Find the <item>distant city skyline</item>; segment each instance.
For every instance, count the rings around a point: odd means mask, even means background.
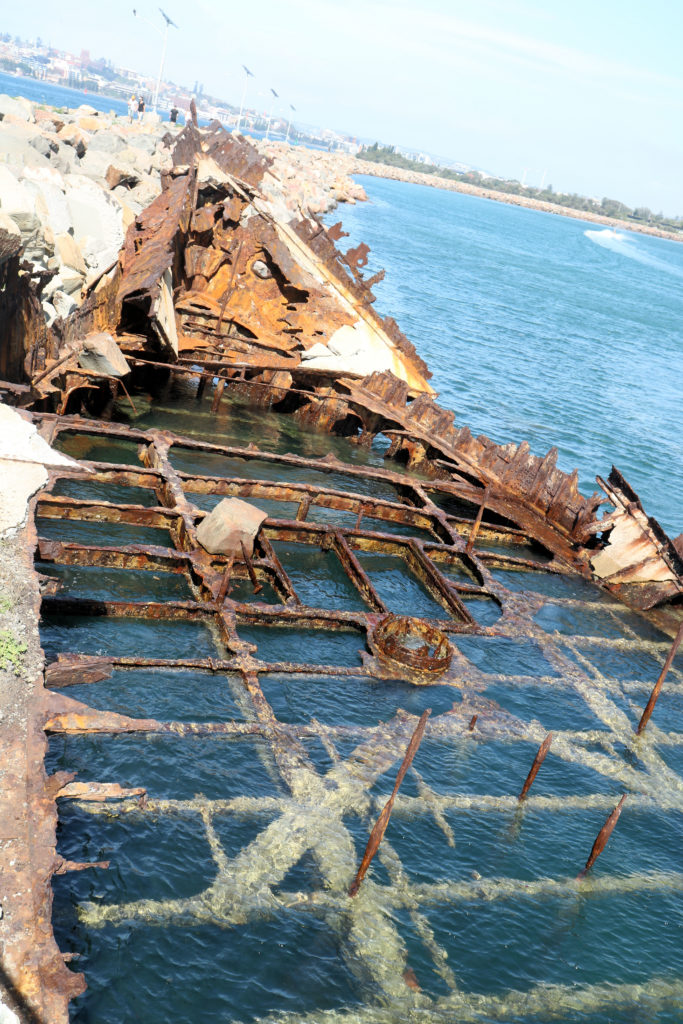
[[[166,0],[164,10],[180,27],[169,32],[164,76],[177,82],[202,82],[206,91],[240,107],[245,63],[252,71],[246,105],[266,109],[276,89],[283,115],[292,103],[303,122],[438,155],[533,185],[550,184],[557,190],[611,198],[674,216],[683,215],[683,141],[680,137],[683,109],[683,80],[679,55],[683,10],[662,2],[619,4],[614,0],[549,7],[538,0],[482,0],[476,5],[440,0],[424,0],[420,8],[403,0],[291,0],[286,4],[263,0],[254,19],[200,0],[190,10],[175,0]],[[58,6],[37,0],[27,9],[16,7],[3,13],[0,30],[77,52],[82,49],[155,78],[158,71],[163,20],[156,3],[134,3],[143,20],[133,17],[133,2],[105,23],[101,8],[65,0]]]

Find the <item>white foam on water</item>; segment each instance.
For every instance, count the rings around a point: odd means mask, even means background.
[[[683,269],[669,263],[642,250],[634,237],[628,236],[613,229],[605,229],[601,230],[587,229],[583,233],[590,241],[617,254],[629,258],[658,270],[666,272],[678,277],[683,277]]]

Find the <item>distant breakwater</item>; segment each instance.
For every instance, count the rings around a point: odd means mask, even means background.
[[[351,175],[366,175],[428,186],[440,189],[464,193],[513,205],[617,228],[623,230],[660,237],[675,241],[683,241],[683,237],[680,233],[672,232],[646,225],[635,224],[632,222],[597,214],[523,196],[503,192],[451,179],[377,163],[347,156],[344,165],[344,173]]]

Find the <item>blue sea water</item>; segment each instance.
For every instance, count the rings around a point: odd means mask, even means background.
[[[606,477],[613,463],[623,472],[649,512],[674,536],[683,530],[683,442],[681,437],[680,384],[683,367],[683,244],[621,230],[615,233],[599,225],[435,188],[360,176],[371,203],[339,209],[327,217],[330,224],[341,216],[349,247],[363,240],[372,247],[367,273],[386,268],[386,279],[375,287],[377,311],[393,316],[429,365],[441,404],[456,411],[456,422],[500,442],[528,440],[534,453],[542,454],[556,444],[562,469],[578,468],[582,493],[594,491],[596,474]]]

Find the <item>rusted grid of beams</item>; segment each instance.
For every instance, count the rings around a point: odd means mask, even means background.
[[[665,640],[643,640],[623,606],[603,601],[594,604],[614,627],[615,637],[546,633],[533,618],[547,603],[570,612],[594,608],[589,602],[508,590],[490,574],[492,567],[555,575],[558,562],[533,558],[527,535],[484,516],[474,537],[478,506],[457,517],[446,515],[432,499],[449,486],[385,470],[348,465],[331,458],[318,460],[204,443],[158,431],[138,432],[112,425],[41,416],[39,429],[53,442],[66,430],[138,444],[139,465],[92,464],[92,481],[154,490],[156,505],[117,504],[42,493],[34,503],[38,518],[106,523],[167,528],[172,547],[94,545],[39,539],[38,557],[54,564],[153,570],[185,575],[194,598],[188,601],[123,602],[62,597],[48,586],[43,604],[46,612],[207,622],[224,654],[183,659],[63,654],[45,671],[50,703],[46,729],[50,734],[131,732],[264,738],[289,797],[222,800],[159,800],[139,788],[125,791],[113,780],[63,783],[59,796],[77,800],[94,813],[104,806],[126,815],[173,814],[196,818],[206,831],[218,874],[210,889],[190,900],[172,900],[151,909],[148,903],[83,907],[83,922],[90,926],[139,918],[162,925],[210,918],[232,928],[259,912],[239,883],[240,865],[254,861],[275,913],[290,908],[332,915],[342,930],[349,914],[363,916],[363,939],[352,926],[345,934],[352,955],[368,969],[375,989],[404,1011],[424,1005],[403,951],[392,964],[378,954],[386,907],[406,907],[451,995],[429,1004],[433,1012],[448,1014],[459,999],[459,1012],[477,1019],[479,998],[463,996],[420,907],[473,899],[540,899],[579,892],[681,891],[683,875],[640,872],[624,877],[575,878],[590,850],[575,850],[565,878],[521,883],[512,878],[416,885],[408,880],[388,834],[378,852],[391,881],[378,892],[371,875],[350,911],[327,842],[347,843],[343,814],[361,815],[371,824],[386,798],[369,794],[374,782],[402,757],[417,719],[401,711],[378,728],[311,722],[298,726],[278,721],[259,682],[267,673],[330,677],[331,686],[351,677],[398,678],[402,670],[380,659],[372,636],[389,612],[356,555],[365,552],[397,553],[445,612],[430,624],[447,634],[453,658],[437,682],[454,687],[454,708],[430,719],[426,736],[454,743],[525,743],[531,759],[547,733],[539,720],[522,721],[482,694],[492,683],[574,691],[600,723],[593,730],[553,730],[552,755],[567,764],[580,764],[629,791],[629,806],[682,811],[681,781],[663,759],[660,751],[683,740],[655,718],[645,736],[635,737],[636,709],[643,707],[653,680],[634,680],[626,687],[602,673],[590,659],[595,650],[643,651],[663,664],[670,646]],[[244,721],[174,722],[135,718],[94,709],[67,696],[70,683],[105,682],[113,668],[199,669],[240,679],[249,710]],[[230,564],[197,548],[193,534],[203,514],[191,497],[205,494],[259,497],[298,505],[297,519],[267,518],[257,540],[253,559]],[[363,654],[358,667],[261,661],[253,645],[240,639],[240,625],[355,631]],[[368,610],[350,611],[304,606],[271,543],[282,540],[333,551]],[[454,833],[443,814],[464,809],[484,814],[513,810],[523,779],[511,778],[508,796],[437,793],[420,776],[419,757],[413,768],[419,796],[398,796],[393,814],[401,818],[430,816],[450,843]],[[458,651],[458,635],[508,638],[535,648],[548,663],[547,675],[488,674],[478,668]],[[283,481],[181,473],[172,464],[173,445],[219,457],[265,461],[282,470]],[[266,810],[277,817],[233,863],[226,860],[213,825],[215,816],[237,813],[258,818]],[[398,500],[374,499],[365,494],[287,481],[287,469],[338,473],[395,487]],[[613,812],[616,799],[599,791],[560,798],[537,796],[532,789],[523,806],[555,812],[584,808]],[[323,889],[313,892],[279,892],[278,883],[306,849],[322,864]],[[280,603],[232,600],[225,581],[270,584]],[[271,830],[295,825],[297,837],[284,863],[266,867]],[[321,780],[306,753],[305,739],[317,736],[332,757],[333,769]],[[471,601],[495,601],[502,613],[495,625],[481,628],[467,611]],[[336,509],[356,516],[352,527],[310,522],[311,508]],[[321,830],[321,807],[338,821],[333,835]],[[667,687],[683,688],[680,661],[672,666]],[[404,535],[382,533],[382,520],[405,524]],[[521,558],[484,548],[497,543],[520,549]],[[338,743],[356,744],[348,758],[339,757]],[[415,528],[432,532],[434,541],[410,535]],[[635,714],[626,716],[619,698],[626,695]],[[405,669],[405,681],[424,683],[425,679]],[[571,1006],[570,992],[557,996]],[[539,1019],[548,1006],[539,999]]]

